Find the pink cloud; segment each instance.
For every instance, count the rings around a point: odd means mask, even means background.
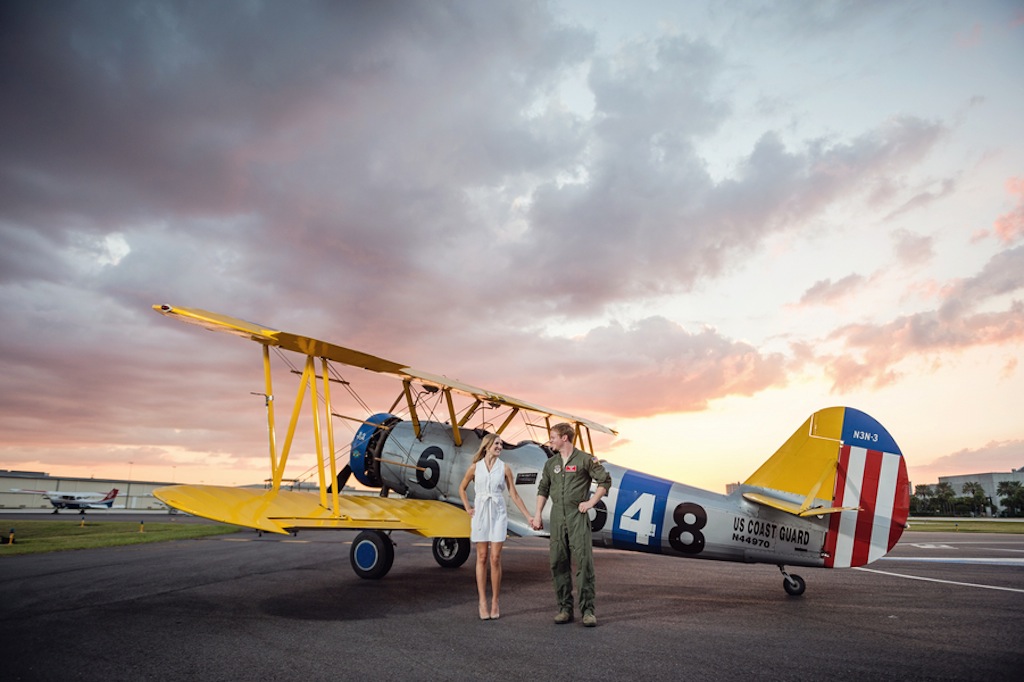
[[[996,254],[977,276],[956,281],[943,288],[941,305],[937,309],[900,317],[888,323],[847,325],[834,331],[829,338],[842,341],[847,351],[842,355],[823,358],[828,374],[832,378],[834,390],[841,391],[865,384],[878,387],[892,383],[900,377],[896,367],[903,359],[916,356],[930,358],[938,365],[945,354],[975,347],[1024,343],[1024,302],[1013,300],[1001,311],[977,312],[992,299],[1024,290],[1024,246],[1019,246]]]
[[[1016,199],[1016,205],[1011,211],[1000,216],[995,220],[993,229],[997,237],[1007,244],[1014,242],[1024,237],[1024,178],[1010,178],[1006,184],[1007,192]]]
[[[1002,378],[1007,379],[1011,378],[1015,374],[1018,367],[1019,361],[1016,357],[1012,357],[1006,362],[1001,373]]]
[[[957,181],[951,177],[942,180],[937,189],[933,190],[924,190],[905,201],[897,208],[888,214],[887,219],[891,219],[931,205],[954,194],[957,188]],[[886,187],[880,189],[874,196],[877,202],[892,198],[897,194],[893,188]]]
[[[1024,440],[1010,440],[1006,441],[992,441],[979,448],[966,448],[937,458],[930,463],[913,466],[915,477],[922,477],[926,480],[914,482],[937,481],[939,476],[962,475],[1007,472],[1024,466]]]
[[[583,407],[626,417],[704,409],[710,399],[732,395],[751,395],[767,388],[785,383],[784,360],[780,354],[763,354],[748,344],[727,339],[708,327],[694,334],[663,318],[648,318],[629,328],[615,324],[593,330],[581,339],[572,340],[570,353],[589,365],[583,373],[567,369],[556,384],[559,394],[564,390],[566,398],[573,396]]]
[[[902,265],[908,266],[922,265],[934,257],[934,238],[913,234],[905,230],[899,230],[894,234],[896,255]]]
[[[750,395],[785,382],[785,360],[781,354],[764,354],[749,344],[727,338],[709,327],[692,332],[663,317],[649,317],[628,326],[612,322],[574,338],[555,338],[526,334],[502,333],[488,336],[486,342],[449,340],[447,373],[470,383],[528,399],[535,402],[584,415],[594,413],[630,417],[705,409],[709,400],[730,395]],[[438,368],[418,367],[439,374]],[[459,361],[453,364],[450,357],[457,356]]]
[[[916,356],[932,358],[938,367],[944,354],[981,346],[995,346],[1024,343],[1024,304],[1018,302],[1001,312],[972,314],[945,319],[935,311],[903,317],[889,323],[878,325],[850,325],[837,330],[832,336],[843,340],[848,351],[842,355],[823,358],[835,391],[848,390],[864,384],[878,387],[893,383],[901,376],[895,366],[905,358]]]
[[[853,295],[859,287],[863,285],[865,279],[862,275],[851,274],[833,283],[831,279],[821,280],[817,282],[803,294],[800,300],[800,305],[830,305],[845,297]]]

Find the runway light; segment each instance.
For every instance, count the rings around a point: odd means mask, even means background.
[[[139,533],[144,533],[144,521],[140,521],[139,529]]]

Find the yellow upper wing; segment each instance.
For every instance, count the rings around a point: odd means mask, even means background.
[[[584,418],[538,405],[519,399],[418,370],[362,352],[310,338],[276,330],[235,318],[198,309],[180,308],[167,305],[153,305],[154,311],[209,330],[229,333],[247,338],[269,345],[315,357],[322,357],[330,360],[380,373],[391,374],[403,379],[414,379],[454,391],[487,402],[500,404],[566,420],[583,425],[592,430],[614,435],[615,431],[608,427]]]
[[[319,495],[305,492],[261,490],[207,485],[177,485],[156,489],[153,494],[165,504],[193,515],[273,533],[287,533],[293,530],[310,529],[357,529],[404,530],[428,537],[470,537],[470,517],[464,510],[440,501],[384,498],[366,495],[340,495],[338,514],[320,505]]]

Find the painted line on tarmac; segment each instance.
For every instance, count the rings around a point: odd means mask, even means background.
[[[950,547],[956,545],[1004,545],[1008,544],[1013,545],[1022,545],[1021,540],[1014,539],[974,541],[951,540],[933,543],[903,543],[916,547],[924,547],[941,545]]]
[[[542,551],[546,553],[549,552],[549,548],[545,546],[534,547],[511,544],[506,541],[504,545],[503,552],[514,551]],[[424,543],[420,542],[418,543],[413,543],[412,546],[417,547],[432,547],[432,543]]]
[[[226,542],[252,542],[261,540],[261,538],[237,538],[226,537],[218,539],[221,541]],[[307,544],[311,542],[308,540],[300,540],[293,539],[289,540],[279,540],[279,542],[295,544]]]
[[[943,563],[988,565],[1007,566],[1024,566],[1024,559],[1012,558],[970,558],[962,557],[958,558],[948,557],[884,557],[883,559],[887,561],[908,562]]]
[[[909,579],[947,584],[1005,591],[1020,593],[1024,593],[1024,589],[962,582],[953,581],[917,576],[907,575],[874,569],[870,569],[862,567],[855,567],[855,570],[863,571]]]

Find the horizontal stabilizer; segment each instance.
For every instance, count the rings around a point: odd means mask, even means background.
[[[797,516],[804,517],[825,515],[845,511],[857,511],[858,507],[816,507],[804,508],[796,503],[762,494],[749,492],[743,492],[743,498],[751,502],[767,506]]]
[[[339,495],[337,513],[321,505],[319,494],[305,492],[264,490],[202,485],[178,485],[159,488],[153,492],[156,497],[169,506],[193,515],[273,533],[286,534],[293,530],[332,529],[347,529],[404,530],[428,537],[470,537],[470,519],[464,510],[441,501],[383,498],[373,495]]]

